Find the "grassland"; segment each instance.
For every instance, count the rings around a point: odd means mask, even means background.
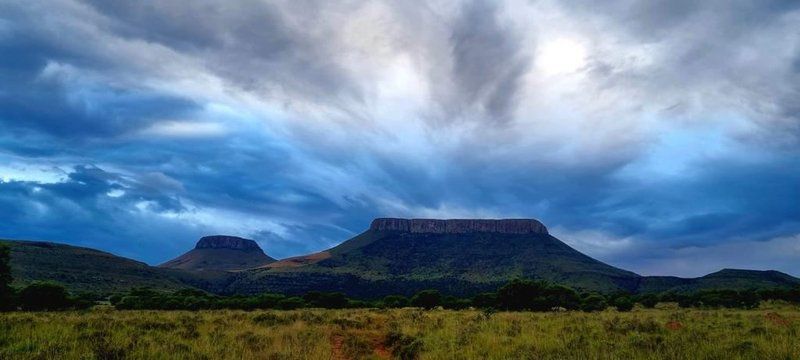
[[[657,309],[637,309],[624,313],[609,310],[598,313],[567,312],[559,313],[527,313],[401,309],[386,310],[208,311],[191,312],[173,311],[119,311],[108,308],[98,308],[83,312],[19,313],[0,314],[0,359],[381,359],[385,358],[456,359],[800,359],[800,308],[786,305],[767,304],[756,310],[705,310],[664,307]]]

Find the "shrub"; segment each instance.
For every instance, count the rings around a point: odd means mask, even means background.
[[[13,279],[11,274],[10,261],[10,251],[9,247],[3,244],[0,244],[0,311],[9,310],[13,308],[13,290],[10,285]]]
[[[273,309],[278,307],[281,301],[287,298],[283,295],[279,294],[266,293],[259,295],[256,299],[257,307],[261,309]]]
[[[471,301],[468,299],[464,299],[458,298],[454,296],[445,296],[442,300],[442,305],[444,308],[457,310],[460,309],[465,309],[471,305]]]
[[[547,311],[553,308],[560,307],[570,309],[574,309],[578,308],[579,302],[578,294],[570,288],[563,286],[555,285],[542,281],[533,281],[525,279],[516,279],[511,281],[499,289],[497,293],[497,306],[507,310],[520,310]]]
[[[400,295],[389,295],[384,297],[382,301],[383,306],[389,308],[401,308],[409,306],[409,299],[404,296]]]
[[[110,296],[109,299],[110,304],[115,306],[121,301],[124,296],[121,294],[114,294]]]
[[[278,306],[280,309],[289,310],[301,308],[306,305],[305,301],[300,297],[290,297],[284,299],[279,302]]]
[[[387,347],[391,348],[393,357],[404,360],[411,360],[418,359],[422,348],[422,341],[413,336],[407,335],[400,332],[392,328],[386,336],[384,343]]]
[[[73,302],[65,288],[58,284],[47,282],[36,282],[27,286],[20,291],[19,298],[20,307],[27,311],[54,310],[62,310],[72,307]]]
[[[497,293],[482,293],[473,297],[472,301],[472,305],[479,308],[492,308],[497,306]]]
[[[309,307],[316,307],[332,309],[340,309],[348,306],[348,299],[342,292],[325,293],[313,291],[308,293],[302,298]]]
[[[620,296],[615,299],[613,303],[617,310],[618,311],[625,312],[630,311],[633,309],[634,303],[631,298],[630,298],[626,296]]]
[[[653,294],[645,294],[640,297],[638,302],[643,306],[646,308],[650,308],[650,309],[654,308],[658,304],[659,300],[657,296]]]
[[[438,290],[423,290],[412,296],[411,303],[413,306],[420,307],[427,309],[431,309],[442,304],[442,296]]]
[[[597,294],[590,294],[583,299],[581,303],[581,310],[588,312],[598,311],[602,311],[607,307],[607,303],[605,298],[601,295]]]

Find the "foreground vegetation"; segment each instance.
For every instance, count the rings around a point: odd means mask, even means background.
[[[424,290],[409,298],[397,295],[371,300],[350,299],[341,293],[308,292],[302,296],[267,294],[248,296],[220,296],[190,289],[168,292],[140,289],[114,294],[71,294],[55,283],[33,283],[21,288],[12,288],[7,249],[0,246],[0,359],[387,359],[688,359],[800,359],[800,288],[767,289],[742,291],[716,290],[695,293],[631,294],[580,293],[570,288],[546,282],[516,279],[495,291],[464,299],[444,295],[435,290]]]
[[[637,308],[630,312],[605,311],[601,312],[489,312],[474,310],[371,309],[264,311],[215,310],[211,311],[118,311],[106,306],[80,312],[17,312],[0,314],[0,359],[160,359],[367,359],[372,358],[431,359],[800,359],[800,307],[770,303],[757,310],[722,309],[718,310],[683,309],[663,304],[656,309]]]

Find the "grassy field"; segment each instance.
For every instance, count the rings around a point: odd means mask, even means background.
[[[665,308],[620,313],[612,310],[599,313],[566,312],[562,313],[486,313],[479,311],[419,310],[415,309],[381,310],[214,311],[189,312],[173,311],[122,311],[100,308],[85,312],[0,314],[0,359],[383,359],[387,358],[454,359],[800,359],[800,308],[783,305],[768,305],[756,310],[708,310]]]

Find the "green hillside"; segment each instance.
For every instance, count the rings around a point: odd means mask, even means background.
[[[643,277],[637,291],[644,293],[657,293],[666,291],[680,293],[691,293],[703,290],[725,289],[732,290],[742,290],[776,288],[787,288],[800,285],[800,280],[787,274],[772,270],[766,271],[731,269],[723,269],[723,270],[697,278],[658,277],[660,276]]]
[[[11,264],[14,284],[18,286],[39,280],[54,281],[62,284],[72,291],[110,292],[126,290],[136,287],[151,287],[155,289],[177,289],[189,287],[193,277],[188,274],[183,274],[151,267],[144,263],[92,249],[48,242],[0,240],[11,248]]]
[[[114,292],[139,287],[162,289],[196,288],[219,294],[253,294],[267,292],[302,294],[311,291],[339,291],[356,298],[376,298],[391,294],[410,295],[422,289],[437,289],[447,294],[466,296],[497,289],[509,280],[518,277],[547,280],[583,291],[650,293],[670,292],[687,293],[710,289],[733,289],[738,290],[793,287],[800,284],[800,279],[776,271],[724,270],[701,277],[690,279],[666,276],[643,276],[605,264],[579,252],[547,233],[545,227],[534,220],[428,220],[380,219],[366,231],[326,251],[272,262],[253,241],[223,236],[209,237],[190,252],[189,260],[202,260],[188,269],[156,267],[97,250],[47,242],[3,241],[11,246],[12,270],[17,286],[37,280],[49,280],[61,283],[73,291]],[[263,264],[257,268],[237,271],[203,270],[211,267],[225,269],[240,267]],[[241,249],[259,250],[257,259]],[[186,255],[166,264],[186,259]]]
[[[434,288],[450,294],[466,296],[485,291],[492,291],[507,281],[516,277],[547,280],[585,291],[613,292],[620,291],[643,293],[671,291],[678,292],[690,292],[709,289],[742,289],[790,287],[800,283],[799,279],[774,271],[725,270],[702,277],[692,279],[664,276],[646,277],[605,264],[579,252],[544,231],[535,231],[523,233],[502,233],[495,231],[452,231],[442,230],[441,220],[431,220],[427,229],[414,231],[403,219],[383,219],[384,223],[380,226],[373,225],[369,230],[326,251],[279,261],[263,268],[239,273],[224,291],[231,293],[279,292],[297,294],[313,290],[324,291],[342,291],[351,296],[369,298],[392,294],[411,294],[422,289]],[[435,230],[430,230],[431,226],[440,226]]]
[[[593,259],[575,250],[547,233],[510,234],[491,232],[457,233],[416,233],[397,231],[382,231],[371,229],[327,251],[322,259],[299,266],[276,267],[251,271],[240,275],[228,290],[232,292],[284,291],[303,292],[302,279],[331,291],[342,291],[355,295],[375,295],[400,292],[411,293],[429,287],[447,290],[462,295],[491,290],[515,277],[542,279],[572,286],[578,289],[607,292],[618,291],[634,291],[640,277],[634,273],[616,268]]]

